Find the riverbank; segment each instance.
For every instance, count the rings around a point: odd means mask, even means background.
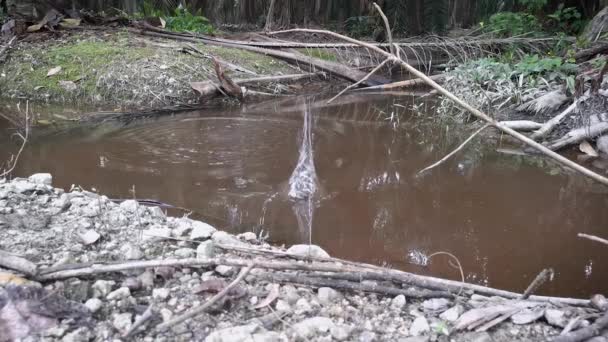
[[[56,341],[123,340],[126,333],[135,340],[276,341],[546,341],[564,330],[587,326],[602,313],[594,306],[605,309],[603,301],[565,300],[553,299],[551,304],[540,296],[523,301],[487,296],[486,290],[470,291],[470,286],[452,285],[440,290],[433,278],[417,278],[402,272],[331,259],[320,247],[292,246],[286,250],[268,244],[251,232],[233,236],[204,223],[183,217],[169,217],[160,207],[146,207],[131,199],[117,203],[102,195],[75,187],[68,191],[52,188],[52,176],[38,173],[28,179],[0,180],[0,249],[20,261],[8,269],[8,257],[4,254],[0,276],[1,291],[0,326],[1,336],[23,337],[27,333],[34,340]],[[175,319],[211,300],[217,301],[206,312],[178,323]],[[129,330],[144,316],[142,329]],[[240,274],[233,288],[226,286]],[[20,306],[25,300],[30,303],[27,310]],[[7,322],[7,313],[17,318]],[[424,279],[428,287],[419,287]],[[410,282],[398,281],[409,277]]]

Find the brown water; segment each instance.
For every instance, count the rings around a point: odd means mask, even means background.
[[[411,105],[412,98],[369,97],[343,98],[342,104],[322,107],[319,98],[310,108],[313,118],[314,160],[323,198],[314,210],[312,225],[312,242],[322,246],[333,256],[388,265],[406,270],[455,279],[460,275],[443,257],[435,257],[427,268],[412,264],[418,257],[438,251],[449,251],[460,259],[468,281],[521,292],[542,268],[553,267],[556,272],[555,280],[543,288],[545,295],[586,296],[596,292],[605,292],[608,281],[608,247],[575,238],[578,231],[608,237],[608,197],[605,190],[577,176],[538,165],[543,163],[535,158],[497,154],[491,146],[482,153],[479,144],[473,144],[453,159],[421,178],[414,177],[416,172],[440,158],[458,143],[442,125],[425,125],[425,117],[392,104]],[[37,172],[52,172],[56,186],[68,188],[73,184],[95,189],[114,198],[132,198],[130,191],[134,186],[138,198],[153,199],[194,210],[194,216],[233,232],[253,231],[270,235],[268,240],[280,244],[306,243],[310,237],[306,228],[298,226],[292,203],[285,196],[286,185],[298,159],[299,141],[302,131],[304,99],[294,98],[223,111],[208,111],[123,123],[111,123],[92,128],[46,134],[33,140],[24,151],[15,175],[24,176]],[[0,148],[0,158],[14,150],[4,129]]]

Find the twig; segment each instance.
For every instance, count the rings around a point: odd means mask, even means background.
[[[377,72],[389,62],[392,60],[386,58],[383,62],[378,65],[371,71],[360,80],[355,83],[351,84],[329,100],[327,102],[328,104],[332,102],[337,98],[349,90],[358,86],[362,83],[366,81],[373,75]]]
[[[530,295],[535,292],[546,282],[552,278],[554,273],[553,269],[549,268],[547,269],[543,269],[535,278],[529,285],[520,298],[522,300],[528,299]]]
[[[200,314],[204,312],[216,303],[225,296],[240,282],[241,282],[254,266],[254,263],[250,263],[247,267],[241,270],[239,274],[231,283],[205,303],[199,306],[188,311],[188,312],[160,325],[156,329],[157,331],[162,332],[173,326],[178,324],[184,321]]]
[[[433,257],[437,255],[446,255],[450,257],[454,260],[456,261],[461,277],[461,281],[464,285],[465,281],[465,278],[463,268],[459,260],[456,256],[451,253],[442,251],[440,251],[432,254],[428,256],[429,261],[432,257]],[[458,290],[457,296],[461,296],[460,295],[462,291],[462,287]]]
[[[19,158],[22,153],[29,138],[29,133],[30,129],[29,124],[29,102],[26,102],[25,125],[25,136],[19,133],[17,135],[22,141],[22,143],[18,151],[18,152],[12,160],[12,165],[6,170],[0,174],[0,178],[4,177],[8,175],[15,169],[18,162]]]
[[[16,36],[10,39],[8,43],[1,48],[0,49],[0,61],[2,61],[2,55],[11,47],[13,43],[16,39]]]
[[[13,255],[11,253],[0,250],[0,266],[4,268],[13,270],[21,273],[27,276],[35,276],[37,272],[37,266],[29,260]]]
[[[444,157],[435,163],[423,169],[416,174],[419,175],[429,170],[442,164],[443,163],[452,156],[464,148],[471,140],[485,129],[489,127],[491,125],[487,124],[486,124],[475,132],[467,139],[460,145],[454,150]]]
[[[123,335],[124,338],[127,338],[133,334],[136,330],[153,317],[154,311],[153,304],[150,304],[148,307],[139,319],[134,322],[134,323]]]
[[[377,47],[371,44],[354,39],[331,31],[311,29],[293,29],[282,31],[272,33],[274,34],[288,32],[303,32],[329,35],[366,48],[383,56],[394,60],[415,76],[420,78],[447,98],[472,114],[505,133],[530,146],[563,165],[567,166],[588,177],[608,186],[608,178],[605,177],[553,151],[524,135],[500,123],[485,113],[473,107],[461,99],[438,84],[423,73],[410,65],[396,56]]]
[[[584,234],[585,233],[580,233],[579,232],[578,237],[584,238],[601,243],[607,245],[608,245],[608,240],[592,235]]]
[[[602,317],[598,319],[592,324],[584,328],[582,328],[564,335],[559,336],[552,340],[554,342],[575,342],[584,341],[593,337],[599,336],[604,329],[608,326],[608,311]]]
[[[393,45],[393,41],[391,28],[388,19],[382,10],[377,3],[374,2],[373,5],[376,10],[377,10],[383,21],[385,26],[385,30],[387,35],[388,42],[390,49],[391,54],[395,55],[395,46]]]
[[[419,78],[414,78],[416,79],[412,79],[401,81],[380,85],[356,89],[355,91],[362,91],[381,90],[385,90],[399,88],[404,88],[427,84],[425,81]],[[437,82],[439,82],[446,78],[446,74],[440,74],[436,75],[432,75],[428,77]]]

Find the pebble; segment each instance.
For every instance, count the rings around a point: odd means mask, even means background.
[[[425,311],[438,312],[442,312],[448,309],[448,308],[451,303],[448,299],[442,298],[432,298],[434,299],[425,300],[422,305]]]
[[[237,342],[252,341],[256,341],[252,335],[262,329],[259,325],[255,324],[248,324],[246,325],[238,326],[217,330],[211,333],[205,338],[204,342]]]
[[[430,331],[430,327],[428,322],[426,318],[424,317],[417,317],[413,322],[410,328],[410,334],[414,336],[417,336],[422,335]]]
[[[103,303],[102,302],[100,299],[96,298],[91,298],[87,300],[84,305],[86,306],[91,313],[95,313],[101,308]]]
[[[304,339],[309,339],[320,333],[326,333],[336,326],[335,325],[332,320],[326,317],[311,317],[313,318],[308,318],[300,322],[293,325],[293,329],[298,336]]]
[[[231,276],[234,272],[234,267],[231,266],[219,265],[215,268],[215,272],[224,277]]]
[[[465,341],[472,342],[492,342],[494,341],[490,334],[486,332],[471,332],[473,333],[468,333],[463,336],[463,340]]]
[[[112,287],[115,285],[115,281],[97,280],[92,286],[93,292],[93,296],[97,298],[104,297],[105,297],[112,291]]]
[[[49,185],[48,186],[52,185],[52,175],[48,173],[38,173],[32,175],[28,178],[29,182],[37,184]]]
[[[166,288],[157,288],[152,290],[152,297],[155,299],[165,300],[168,298],[170,294],[170,290]]]
[[[295,304],[296,310],[301,313],[306,313],[311,311],[313,309],[307,299],[303,298],[299,298]]]
[[[120,208],[129,213],[136,213],[138,212],[139,204],[136,200],[130,199],[131,200],[126,200],[121,203],[120,204]]]
[[[373,342],[377,340],[376,337],[376,333],[369,331],[364,331],[359,337],[358,341],[363,342]]]
[[[130,296],[131,294],[129,288],[125,287],[122,287],[109,293],[106,297],[106,299],[111,300],[117,300],[126,298]]]
[[[330,332],[332,338],[338,341],[346,341],[349,337],[351,333],[351,329],[348,327],[340,325],[336,326],[331,327]]]
[[[548,323],[554,326],[560,327],[563,328],[567,325],[568,321],[564,312],[560,310],[554,309],[547,309],[545,312],[545,318]]]
[[[600,294],[596,294],[591,297],[590,301],[592,306],[598,310],[603,311],[607,311],[608,309],[608,301],[605,296],[604,296]]]
[[[331,304],[333,302],[341,299],[342,297],[341,293],[331,288],[327,287],[322,287],[318,289],[318,294],[317,296],[320,304],[325,305]]]
[[[112,323],[113,327],[121,332],[124,332],[128,330],[132,324],[132,314],[130,313],[121,313],[119,314],[115,314],[113,318]]]
[[[392,308],[400,310],[406,305],[407,301],[405,296],[403,295],[398,295],[392,299],[391,302],[391,306]]]
[[[210,238],[218,230],[210,225],[206,223],[198,221],[192,221],[192,229],[190,235],[190,240],[205,240]]]
[[[464,311],[464,309],[462,305],[455,305],[455,306],[443,312],[439,317],[444,320],[450,322],[454,322],[461,316]]]
[[[170,321],[173,316],[173,312],[170,310],[166,308],[162,308],[160,311],[160,314],[162,318],[163,322]]]
[[[199,259],[210,259],[214,257],[215,257],[215,246],[213,241],[209,240],[203,242],[201,242],[197,248],[196,251],[196,257]]]
[[[427,336],[412,336],[414,337],[402,338],[397,341],[398,342],[427,342],[429,341],[429,337]]]
[[[121,255],[124,259],[125,260],[139,260],[143,259],[144,255],[144,254],[141,249],[137,246],[131,243],[125,243],[120,249]]]
[[[167,228],[157,227],[153,228],[150,228],[146,230],[143,231],[143,241],[158,242],[167,239],[171,237],[171,230]]]
[[[278,311],[283,311],[287,312],[291,311],[291,307],[286,301],[282,300],[278,300],[276,303],[275,308]]]
[[[62,342],[86,342],[92,339],[93,337],[89,329],[84,327],[81,327],[67,334],[62,338]]]
[[[93,244],[99,240],[101,236],[101,235],[94,230],[91,229],[78,233],[81,243],[82,243],[87,246]]]
[[[212,239],[215,244],[226,245],[230,246],[245,247],[248,245],[246,244],[237,238],[232,235],[222,231],[217,231],[212,235]]]
[[[250,242],[257,240],[257,237],[255,233],[251,232],[247,232],[237,235],[237,239],[238,238],[245,241]]]
[[[289,248],[286,252],[290,254],[305,256],[328,258],[331,256],[320,247],[316,245],[309,245],[301,244],[299,245],[294,245]]]
[[[189,248],[181,248],[174,251],[174,255],[179,258],[191,258],[195,256],[197,252],[196,251],[196,250]]]

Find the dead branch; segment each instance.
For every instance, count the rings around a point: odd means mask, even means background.
[[[524,300],[528,298],[533,293],[537,291],[541,286],[552,278],[554,273],[553,269],[549,268],[550,269],[543,269],[535,278],[529,285],[522,295],[520,299]]]
[[[392,32],[388,19],[382,10],[377,3],[374,2],[373,5],[381,17],[384,23],[388,41],[389,47],[391,54],[395,55],[395,47],[393,44]]]
[[[152,303],[148,307],[139,319],[137,319],[134,323],[123,335],[124,339],[129,337],[138,329],[145,323],[151,319],[154,315],[154,308]]]
[[[385,90],[399,88],[405,88],[414,87],[422,85],[427,85],[426,80],[418,78],[408,80],[395,82],[381,85],[362,88],[357,89],[354,91],[362,91],[381,90]],[[445,79],[446,75],[444,74],[440,74],[436,75],[432,75],[428,77],[436,82],[440,82]]]
[[[607,245],[608,245],[608,240],[592,235],[584,234],[579,232],[578,237],[584,238],[601,243]]]
[[[457,153],[461,150],[474,138],[480,133],[491,125],[487,124],[482,127],[476,131],[460,145],[454,150],[435,163],[421,170],[416,175],[420,175],[429,170],[440,165],[450,158],[452,156]]]
[[[249,265],[241,270],[236,278],[227,286],[221,291],[214,296],[209,300],[201,305],[197,307],[192,309],[187,312],[164,323],[159,325],[156,329],[157,331],[162,332],[173,326],[174,326],[186,320],[196,316],[204,312],[210,308],[221,299],[227,295],[236,285],[244,279],[254,266],[251,262]]]
[[[345,88],[340,92],[329,100],[328,99],[327,104],[331,103],[332,102],[340,96],[349,90],[358,86],[362,83],[364,82],[372,76],[387,64],[391,60],[387,59],[386,59],[378,65],[376,67],[360,80],[352,84]]]
[[[543,125],[543,124],[528,120],[512,120],[510,121],[501,121],[500,123],[508,127],[518,131],[529,131],[536,130],[540,129]]]
[[[255,260],[255,268],[278,270],[293,270],[335,273],[354,272],[362,280],[390,281],[433,290],[456,292],[461,288],[484,295],[503,297],[509,299],[518,299],[522,294],[486,287],[481,285],[465,283],[444,279],[418,275],[397,270],[381,268],[377,270],[364,267],[345,266],[341,264],[325,263],[306,263]],[[109,264],[99,263],[76,265],[68,265],[68,269],[49,271],[45,269],[39,271],[36,280],[41,281],[47,281],[65,279],[73,277],[84,277],[99,274],[163,266],[174,267],[209,267],[223,265],[237,267],[246,267],[251,264],[251,260],[231,258],[198,259],[190,258],[188,259],[168,259],[137,261],[131,261]],[[589,306],[590,301],[581,299],[539,296],[531,296],[530,301],[558,303],[575,306]]]
[[[244,96],[242,88],[235,83],[229,76],[225,75],[220,63],[217,59],[213,58],[214,66],[216,74],[224,91],[229,95],[237,98],[242,100]]]
[[[599,54],[608,52],[608,42],[602,42],[595,44],[589,48],[581,50],[575,53],[574,57],[577,63],[581,63],[592,59]]]
[[[9,253],[4,251],[0,250],[0,265],[1,267],[19,272],[27,276],[35,276],[37,272],[37,266],[33,263],[28,260]]]
[[[434,256],[441,255],[445,255],[451,258],[456,262],[456,266],[457,266],[460,272],[461,278],[461,283],[465,283],[465,280],[464,271],[459,259],[453,254],[448,252],[442,251],[437,252],[433,253],[427,257],[430,261]],[[460,288],[457,294],[458,297],[461,293],[463,288]]]
[[[552,340],[554,342],[577,342],[586,340],[600,335],[605,328],[608,327],[608,311],[603,316],[598,319],[592,324],[584,328],[579,329],[564,335],[561,335]]]
[[[547,136],[555,127],[559,125],[562,120],[576,109],[578,105],[581,101],[580,100],[576,100],[568,107],[561,113],[549,120],[540,128],[530,136],[531,139],[538,140]]]
[[[608,122],[601,122],[584,127],[581,127],[574,129],[567,133],[562,137],[551,142],[547,144],[547,148],[551,150],[558,150],[569,145],[577,144],[587,139],[593,138],[608,132]]]
[[[26,102],[25,125],[24,129],[25,131],[25,136],[20,133],[15,134],[23,141],[16,155],[12,159],[9,163],[8,168],[4,172],[0,173],[0,179],[12,173],[16,166],[18,162],[19,158],[23,151],[28,141],[29,137],[30,126],[29,121],[29,102]]]
[[[576,163],[544,146],[524,135],[500,123],[485,113],[473,107],[456,96],[438,84],[423,73],[410,65],[396,56],[377,47],[371,44],[354,39],[331,31],[311,29],[293,29],[270,33],[277,34],[287,32],[303,32],[329,35],[366,48],[394,61],[400,64],[411,73],[417,77],[422,79],[444,96],[452,101],[478,118],[497,128],[501,131],[532,147],[537,150],[542,154],[554,160],[563,165],[567,166],[588,177],[608,186],[608,178],[605,177],[583,166]]]

